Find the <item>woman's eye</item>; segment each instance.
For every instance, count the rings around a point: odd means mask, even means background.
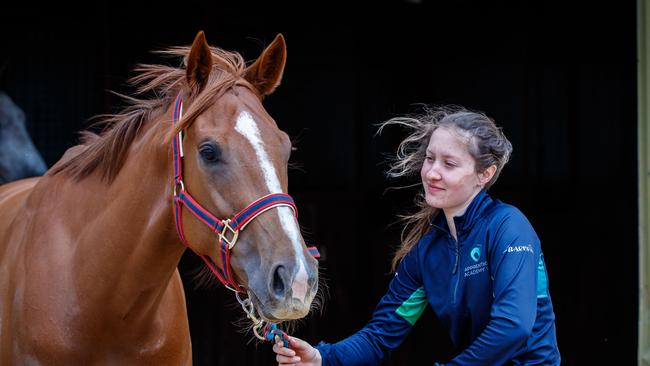
[[[454,162],[450,161],[446,161],[445,164],[446,166],[450,167],[454,167],[457,165]]]
[[[221,153],[219,147],[212,143],[205,143],[200,146],[199,152],[202,159],[206,162],[211,163],[215,163],[219,161],[221,157]]]

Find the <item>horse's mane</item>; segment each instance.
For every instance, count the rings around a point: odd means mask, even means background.
[[[126,159],[129,147],[138,136],[144,125],[173,102],[179,92],[188,90],[185,69],[186,59],[180,68],[157,64],[140,64],[133,70],[138,74],[127,81],[136,88],[135,96],[131,96],[115,93],[126,101],[127,107],[115,114],[106,114],[95,117],[96,123],[92,125],[103,129],[99,134],[88,131],[81,132],[80,142],[83,148],[80,153],[54,166],[47,174],[69,173],[73,178],[78,180],[88,176],[97,169],[101,170],[102,179],[111,182],[120,171]],[[211,47],[213,66],[209,79],[200,94],[192,97],[192,102],[175,131],[185,128],[221,94],[240,80],[244,73],[246,65],[240,53],[227,51],[217,48]],[[183,57],[189,54],[190,47],[172,47],[155,53],[176,57]],[[153,95],[151,98],[139,97],[146,94]],[[170,138],[174,134],[170,129]]]

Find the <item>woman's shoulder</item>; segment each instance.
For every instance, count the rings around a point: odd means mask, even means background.
[[[416,253],[420,255],[425,255],[429,252],[436,242],[440,241],[442,237],[443,233],[438,229],[433,226],[418,240],[418,241],[414,246],[411,251],[411,253]]]
[[[485,210],[484,217],[488,222],[490,227],[498,227],[504,229],[515,229],[528,228],[532,229],[532,225],[524,213],[520,209],[513,205],[508,203],[505,203],[495,198],[490,206]]]
[[[429,245],[436,240],[439,235],[438,231],[435,227],[431,227],[417,242],[415,247],[419,249],[421,249]]]

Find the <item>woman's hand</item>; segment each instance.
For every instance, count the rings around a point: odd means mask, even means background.
[[[283,341],[276,335],[273,350],[277,355],[276,356],[279,366],[291,365],[300,366],[321,366],[322,362],[320,352],[308,343],[298,338],[287,336],[289,347],[284,347]]]

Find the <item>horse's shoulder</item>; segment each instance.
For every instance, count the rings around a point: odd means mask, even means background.
[[[1,185],[0,186],[0,206],[3,201],[13,198],[32,189],[39,181],[41,177],[33,177],[31,178],[22,179]]]

